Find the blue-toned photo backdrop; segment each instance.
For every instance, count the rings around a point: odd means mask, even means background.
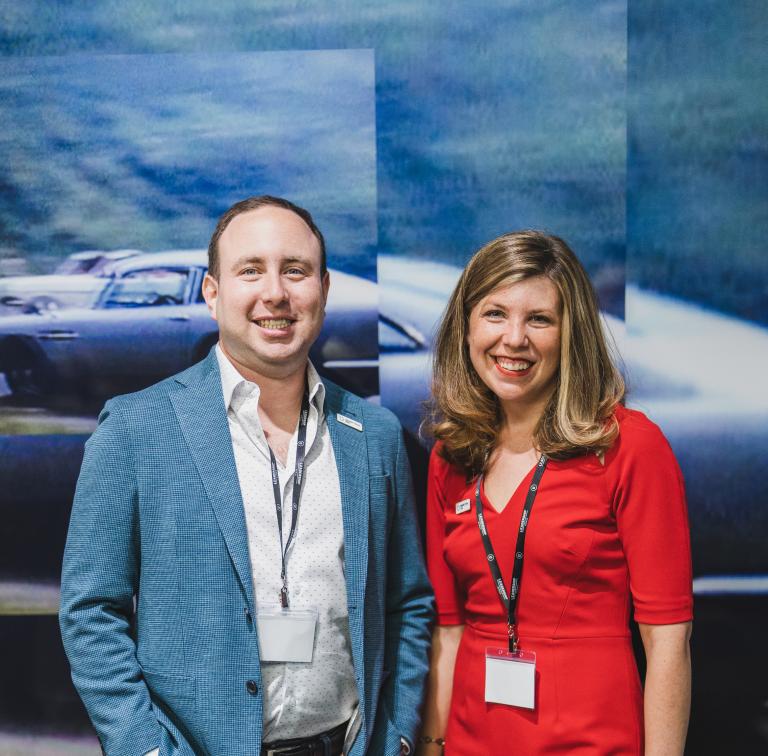
[[[117,164],[140,184],[135,196],[171,227],[215,195],[208,181],[227,188],[227,200],[265,191],[284,192],[316,212],[323,228],[349,229],[350,254],[379,267],[381,401],[397,410],[409,430],[418,481],[424,448],[416,437],[418,400],[425,398],[430,331],[458,269],[482,242],[515,227],[543,227],[569,240],[593,275],[606,314],[625,355],[633,402],[663,426],[684,469],[689,493],[697,598],[694,640],[694,706],[689,742],[690,754],[766,752],[764,625],[766,618],[766,485],[756,471],[768,448],[765,393],[760,381],[768,366],[766,266],[768,147],[766,100],[766,9],[754,0],[728,5],[711,2],[521,2],[432,3],[223,2],[216,8],[197,0],[184,5],[108,2],[86,9],[41,2],[35,13],[3,1],[3,75],[35,62],[118,55],[237,59],[239,55],[270,51],[367,51],[375,71],[375,173],[358,182],[345,173],[350,156],[338,155],[294,192],[280,178],[310,166],[319,152],[348,149],[347,137],[308,143],[282,174],[278,162],[259,175],[249,154],[224,149],[193,164],[192,172],[177,171],[173,150],[147,164]],[[52,615],[8,613],[0,619],[6,674],[0,684],[0,751],[27,753],[98,753],[67,677]],[[77,462],[77,436],[49,438],[68,460],[55,491],[39,491],[39,474],[49,463],[28,434],[0,438],[3,460],[17,454],[18,465],[4,467],[3,518],[30,558],[30,573],[60,550]],[[75,237],[57,236],[48,248],[41,228],[25,228],[24,180],[11,176],[20,145],[5,127],[0,140],[9,159],[2,173],[0,261],[28,260],[32,272],[44,272],[55,257],[97,245],[151,249],[204,245],[211,226],[197,221],[167,243],[92,240],[98,217],[62,226]],[[42,523],[17,527],[28,495],[39,495],[59,510]],[[66,201],[56,193],[32,220]],[[193,87],[185,105],[192,117],[200,107]],[[32,89],[27,118],[41,105]],[[32,118],[25,139],[34,142],[38,131]],[[184,133],[188,121],[177,116],[174,128]],[[364,211],[375,202],[375,221]],[[341,189],[327,181],[344,176]],[[55,178],[67,193],[67,176]],[[16,107],[17,87],[7,92]]]

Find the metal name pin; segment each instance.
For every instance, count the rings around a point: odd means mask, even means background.
[[[339,422],[349,427],[361,432],[363,431],[363,426],[360,422],[340,413],[337,413],[336,417]]]

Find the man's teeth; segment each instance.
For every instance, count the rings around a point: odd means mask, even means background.
[[[520,371],[525,370],[531,367],[532,363],[526,360],[512,360],[501,358],[497,358],[498,365],[504,369],[514,371]]]
[[[286,328],[290,326],[292,321],[285,319],[261,319],[256,321],[259,326],[270,329],[279,329]]]

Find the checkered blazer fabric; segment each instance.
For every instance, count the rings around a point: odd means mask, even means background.
[[[216,359],[213,352],[199,364],[144,391],[110,400],[101,413],[97,430],[88,442],[73,506],[62,571],[61,630],[74,681],[108,756],[140,756],[159,746],[161,754],[258,755],[262,739],[262,688],[246,525]],[[340,477],[349,624],[355,674],[360,700],[361,728],[349,755],[397,756],[402,736],[413,743],[419,723],[434,603],[423,562],[402,430],[393,414],[326,382],[325,411]],[[363,424],[362,432],[336,420],[339,413]]]

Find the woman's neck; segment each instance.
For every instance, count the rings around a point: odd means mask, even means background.
[[[534,434],[549,400],[549,396],[546,399],[535,403],[525,404],[518,402],[508,402],[502,405],[503,424],[499,436],[499,445],[514,453],[523,453],[535,448]]]

